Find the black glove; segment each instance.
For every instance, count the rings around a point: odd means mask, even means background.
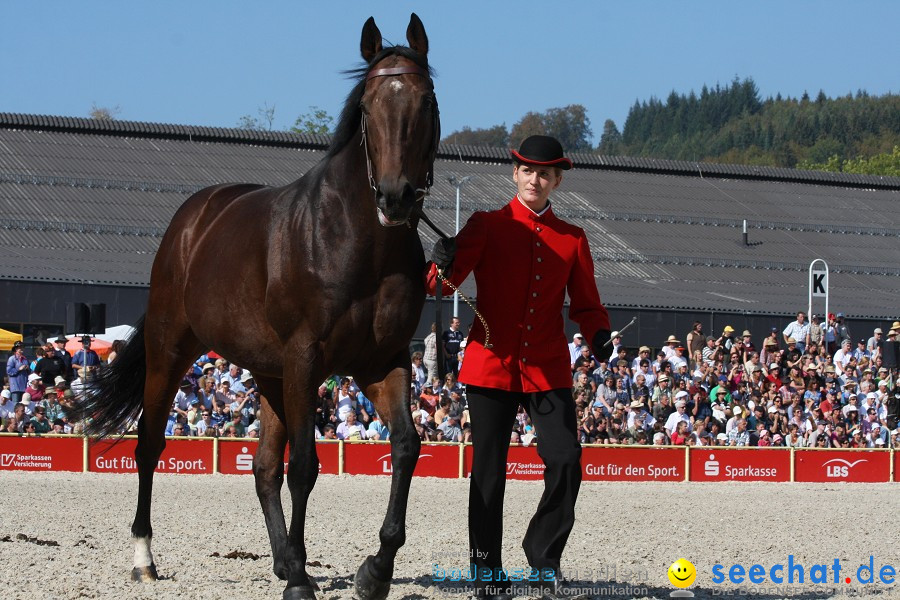
[[[599,330],[594,336],[592,342],[592,351],[595,356],[602,351],[605,344],[610,341],[611,336],[611,332],[608,330]]]
[[[442,238],[438,239],[433,248],[431,255],[431,260],[440,270],[446,274],[451,266],[455,257],[456,249],[456,241],[454,236],[450,238]]]

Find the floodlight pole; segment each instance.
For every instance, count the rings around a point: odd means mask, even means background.
[[[462,186],[474,178],[474,175],[470,175],[460,178],[454,175],[452,175],[447,177],[447,181],[456,188],[455,224],[455,235],[458,234],[460,227],[460,191]],[[459,313],[458,307],[459,297],[457,292],[454,292],[453,301],[453,316],[458,317]]]

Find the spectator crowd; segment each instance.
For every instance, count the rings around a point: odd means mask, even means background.
[[[795,321],[759,334],[726,326],[720,334],[707,335],[699,321],[682,337],[669,334],[654,357],[649,346],[640,346],[632,356],[621,335],[604,349],[593,351],[577,333],[568,346],[572,377],[572,393],[581,443],[592,444],[864,448],[900,447],[900,385],[896,369],[884,366],[883,343],[899,341],[900,320],[885,333],[879,327],[868,336],[853,338],[841,313],[821,317],[798,312]],[[1,431],[31,435],[82,433],[84,423],[72,422],[67,413],[78,394],[90,394],[92,377],[104,366],[86,338],[82,350],[70,356],[63,337],[37,349],[33,360],[19,343],[8,361],[0,405]],[[172,436],[259,437],[259,392],[251,373],[220,358],[203,355],[185,375],[173,403],[165,434]],[[425,351],[411,354],[410,413],[422,441],[468,442],[471,438],[465,388],[456,378],[465,357],[466,340],[455,317],[440,338],[433,329],[425,341]],[[387,440],[391,434],[372,404],[351,376],[333,376],[321,384],[316,394],[316,437],[322,439]],[[526,410],[520,406],[510,434],[510,443],[537,444],[541,439]],[[446,376],[438,377],[437,344],[442,344]],[[116,342],[108,360],[113,361],[122,343]]]

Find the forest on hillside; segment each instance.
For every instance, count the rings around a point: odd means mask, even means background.
[[[671,93],[665,102],[655,98],[632,105],[620,136],[610,121],[605,125],[599,149],[600,153],[688,160],[808,168],[815,165],[833,164],[891,154],[896,146],[900,146],[900,95],[871,96],[863,91],[836,98],[828,98],[821,90],[813,100],[807,93],[800,98],[784,98],[779,95],[762,100],[753,79],[735,80],[728,86],[702,89],[699,95]]]
[[[598,147],[592,145],[593,132],[585,107],[578,105],[550,109],[543,113],[528,113],[508,130],[504,124],[482,129],[463,128],[446,136],[445,143],[514,147],[529,134],[546,134],[558,137],[568,151],[594,152],[611,155],[815,169],[900,176],[900,95],[872,96],[862,90],[831,99],[820,90],[814,99],[805,93],[799,98],[777,96],[762,99],[753,79],[736,79],[726,86],[703,87],[699,93],[680,94],[673,91],[665,101],[655,98],[637,102],[631,107],[621,132],[612,120],[605,120]]]

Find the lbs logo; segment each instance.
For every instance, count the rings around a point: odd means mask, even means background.
[[[850,469],[851,469],[858,464],[867,462],[867,459],[860,459],[852,462],[842,459],[833,459],[823,463],[826,468],[826,476],[829,478],[845,478],[849,476]]]
[[[389,453],[377,458],[376,462],[380,461],[381,465],[381,472],[384,474],[392,474],[393,470],[392,469],[391,455]],[[431,458],[434,456],[430,454],[419,454],[419,460],[427,458]]]

